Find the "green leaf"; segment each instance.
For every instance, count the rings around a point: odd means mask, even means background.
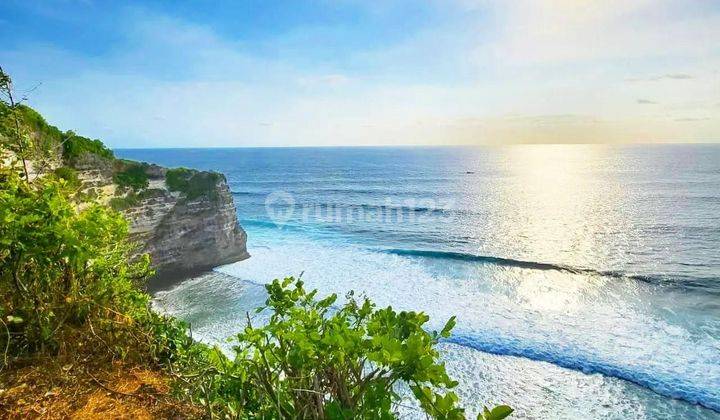
[[[451,330],[455,327],[456,323],[456,316],[452,316],[446,323],[445,325],[441,331],[440,335],[444,338],[448,338],[451,334]]]
[[[499,405],[490,410],[486,407],[484,407],[483,412],[478,415],[478,420],[501,420],[506,418],[512,414],[514,410],[510,407],[506,405]]]

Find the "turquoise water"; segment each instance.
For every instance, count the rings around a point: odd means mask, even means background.
[[[459,394],[472,412],[485,403],[509,403],[524,417],[579,418],[719,418],[720,405],[720,146],[515,146],[500,148],[361,148],[120,150],[119,157],[225,172],[237,206],[239,220],[248,233],[249,260],[216,269],[216,273],[191,280],[158,295],[157,305],[191,322],[195,336],[219,343],[243,325],[245,312],[265,300],[261,285],[276,277],[304,272],[303,279],[322,293],[364,292],[379,304],[428,312],[437,328],[450,316],[458,315],[458,326],[441,350],[451,372],[460,381]]]

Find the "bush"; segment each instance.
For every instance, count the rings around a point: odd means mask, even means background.
[[[192,200],[203,196],[213,200],[218,199],[217,184],[224,179],[223,175],[215,172],[204,172],[196,171],[185,168],[175,168],[167,170],[166,175],[166,185],[170,191],[176,191],[184,193],[188,199]]]
[[[13,108],[0,100],[0,142],[7,148],[20,155],[20,143],[24,151],[24,157],[28,159],[41,160],[54,156],[63,138],[62,132],[54,126],[48,124],[42,116],[30,107],[23,105],[17,105]],[[16,118],[19,126],[19,132],[15,124]]]
[[[113,209],[117,211],[123,211],[136,206],[139,204],[140,200],[137,194],[130,192],[126,196],[116,197],[111,198],[109,202],[109,206]]]
[[[163,190],[159,189],[146,189],[138,193],[131,191],[125,196],[118,197],[114,197],[109,201],[109,205],[113,210],[122,211],[135,206],[139,205],[142,200],[153,197],[158,197],[163,195]]]
[[[458,396],[449,390],[457,385],[447,374],[435,346],[440,338],[448,337],[455,321],[452,317],[440,332],[426,332],[423,327],[429,319],[426,314],[414,312],[397,312],[390,308],[377,309],[367,298],[359,302],[349,293],[347,303],[337,308],[335,295],[316,300],[317,291],[306,292],[301,281],[291,277],[266,285],[269,296],[264,307],[257,311],[271,311],[269,324],[258,327],[252,326],[248,315],[248,326],[236,338],[235,359],[227,359],[220,350],[194,343],[178,331],[183,329],[182,324],[161,324],[156,341],[166,343],[164,348],[173,348],[174,367],[189,373],[182,387],[184,394],[206,408],[210,417],[275,418],[395,418],[401,398],[399,386],[408,386],[423,411],[431,417],[441,419],[464,419],[464,410],[458,406]],[[506,406],[499,406],[479,414],[478,419],[499,420],[508,416],[513,410]]]
[[[258,329],[249,325],[237,338],[240,344],[235,348],[239,358],[247,360],[248,377],[255,387],[263,390],[261,401],[268,413],[275,413],[280,417],[295,415],[302,418],[387,418],[393,415],[400,398],[397,392],[397,385],[403,383],[408,385],[426,413],[437,418],[457,419],[464,418],[464,411],[457,406],[458,396],[446,390],[458,385],[447,374],[434,346],[440,337],[448,337],[456,321],[452,317],[440,332],[427,332],[422,328],[430,318],[423,313],[394,311],[391,307],[378,310],[367,298],[358,303],[351,294],[348,302],[335,311],[336,294],[316,301],[316,291],[306,293],[302,282],[291,277],[267,286],[268,293],[267,308],[273,311],[269,324]]]
[[[106,327],[118,329],[118,319],[131,320],[147,310],[148,297],[136,285],[149,274],[149,259],[145,257],[136,262],[128,262],[133,250],[126,242],[128,223],[117,213],[97,204],[93,204],[78,212],[69,198],[68,186],[52,177],[44,177],[31,184],[24,181],[13,171],[0,168],[0,318],[6,322],[10,343],[4,335],[0,339],[15,354],[37,351],[52,351],[58,348],[64,331],[70,327],[80,327],[93,318],[100,331]]]
[[[53,170],[56,177],[65,181],[68,187],[73,190],[77,190],[81,186],[81,182],[78,176],[77,171],[72,168],[65,166],[56,168],[58,169]]]
[[[146,172],[146,165],[140,163],[127,161],[123,163],[124,169],[114,174],[113,179],[116,184],[122,188],[130,188],[135,191],[138,191],[147,188],[149,185],[149,178]]]
[[[23,105],[19,105],[18,108],[21,120],[29,130],[31,148],[30,152],[32,157],[37,159],[49,157],[54,155],[57,147],[61,144],[63,137],[62,132],[57,128],[47,123],[45,119],[40,114],[30,107]]]
[[[185,168],[171,168],[166,171],[166,176],[165,178],[167,187],[171,191],[177,191],[184,192],[187,190],[188,184],[189,179],[191,178],[195,171]]]
[[[76,159],[80,158],[83,154],[88,153],[94,154],[103,158],[113,160],[114,156],[113,152],[109,149],[105,147],[103,143],[99,140],[94,140],[80,136],[71,131],[69,131],[64,134],[65,139],[63,145],[63,157],[66,161],[71,162]]]

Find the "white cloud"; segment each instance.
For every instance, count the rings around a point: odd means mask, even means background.
[[[448,26],[426,28],[400,43],[357,52],[349,50],[342,61],[351,63],[350,70],[338,65],[299,63],[281,54],[271,59],[249,52],[245,45],[222,37],[209,27],[137,10],[120,18],[126,46],[107,56],[85,56],[44,45],[29,45],[21,50],[0,52],[0,60],[10,63],[19,80],[45,82],[30,101],[55,124],[106,140],[114,147],[375,144],[416,144],[659,141],[684,141],[720,139],[718,98],[720,53],[708,40],[720,39],[718,14],[702,14],[691,4],[681,11],[678,1],[555,1],[467,1],[463,7],[485,24],[476,28]]]
[[[717,53],[717,46],[712,40],[720,39],[720,16],[716,13],[704,13],[703,6],[709,2],[685,0],[514,0],[492,2],[492,8],[497,17],[498,33],[494,46],[487,52],[494,61],[509,65],[531,65],[554,64],[609,60],[633,60],[667,58],[701,58],[708,53]]]

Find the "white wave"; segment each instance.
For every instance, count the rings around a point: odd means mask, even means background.
[[[206,342],[221,342],[245,324],[245,312],[261,304],[265,293],[258,285],[279,278],[302,273],[308,288],[317,288],[323,294],[337,293],[341,297],[350,290],[366,294],[381,307],[389,305],[402,310],[423,310],[431,316],[431,328],[439,329],[449,316],[458,315],[457,336],[483,350],[522,357],[493,356],[453,344],[444,344],[446,359],[453,375],[460,379],[463,401],[476,409],[481,401],[500,403],[512,401],[534,416],[549,407],[560,405],[574,413],[618,412],[618,407],[608,408],[608,404],[623,405],[629,400],[639,404],[635,412],[662,410],[673,412],[700,410],[656,395],[648,390],[618,379],[581,373],[601,372],[636,382],[667,396],[679,397],[715,408],[720,406],[720,346],[715,336],[687,327],[699,320],[667,316],[658,303],[667,298],[657,289],[645,284],[573,274],[493,266],[426,261],[378,252],[355,246],[328,246],[287,238],[281,243],[271,241],[251,250],[252,259],[221,267],[216,270],[232,277],[215,275],[185,283],[161,296],[159,300],[171,314],[194,321],[193,331]],[[516,378],[508,383],[498,382],[499,375],[487,377],[481,381],[473,376],[485,369],[505,369]],[[555,373],[569,380],[558,380],[551,399],[541,384]],[[522,398],[512,398],[517,381],[536,384],[522,391]],[[497,395],[482,394],[488,389],[497,390]],[[528,362],[527,358],[555,363]],[[476,395],[504,400],[478,399]]]

